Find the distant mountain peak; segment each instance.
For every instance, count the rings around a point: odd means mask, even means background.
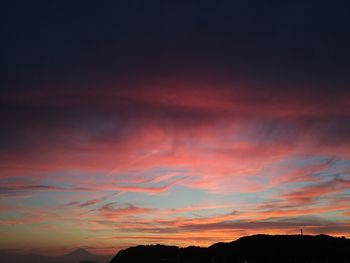
[[[71,256],[73,255],[76,256],[88,256],[93,255],[90,252],[83,248],[77,248],[77,249],[73,251],[68,254],[66,254]]]
[[[96,255],[91,253],[83,248],[79,248],[74,250],[67,254],[59,256],[48,256],[29,254],[10,254],[0,253],[0,262],[7,263],[13,262],[18,263],[76,263],[82,262],[89,263],[106,263],[111,260],[111,256],[103,255]]]

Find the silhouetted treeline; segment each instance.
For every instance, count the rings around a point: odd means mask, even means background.
[[[255,235],[253,236],[244,237],[229,243],[217,243],[207,248],[193,247],[181,248],[173,246],[153,245],[132,247],[121,251],[112,259],[111,263],[175,263],[224,263],[228,262],[233,263],[256,263],[260,262],[273,263],[286,263],[290,262],[299,263],[324,263],[322,262],[335,263],[341,262],[343,263],[350,262],[350,240],[345,238],[337,238],[325,235],[312,236],[302,235]]]

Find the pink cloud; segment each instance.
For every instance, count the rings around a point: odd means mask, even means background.
[[[337,193],[342,192],[348,190],[350,186],[350,180],[336,178],[329,181],[320,183],[319,184],[303,187],[302,189],[294,191],[293,192],[282,195],[283,198],[292,199],[305,198],[316,197]]]

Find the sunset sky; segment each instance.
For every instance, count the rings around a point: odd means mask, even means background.
[[[81,247],[96,253],[116,253],[119,249],[139,244],[209,245],[221,241],[231,241],[245,235],[260,233],[275,234],[299,234],[301,227],[306,234],[325,234],[350,237],[350,4],[346,1],[230,1],[154,0],[148,1],[9,1],[1,6],[0,145],[0,251],[51,253],[57,254]]]

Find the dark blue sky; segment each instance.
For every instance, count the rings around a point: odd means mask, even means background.
[[[41,1],[10,1],[2,4],[1,49],[1,64],[3,75],[3,85],[19,86],[51,78],[79,79],[91,74],[97,75],[109,72],[156,70],[196,64],[219,68],[230,71],[252,74],[258,78],[267,76],[287,78],[303,77],[318,79],[329,79],[335,81],[347,79],[350,59],[349,5],[347,1],[147,1],[135,1],[57,1],[53,2]]]

